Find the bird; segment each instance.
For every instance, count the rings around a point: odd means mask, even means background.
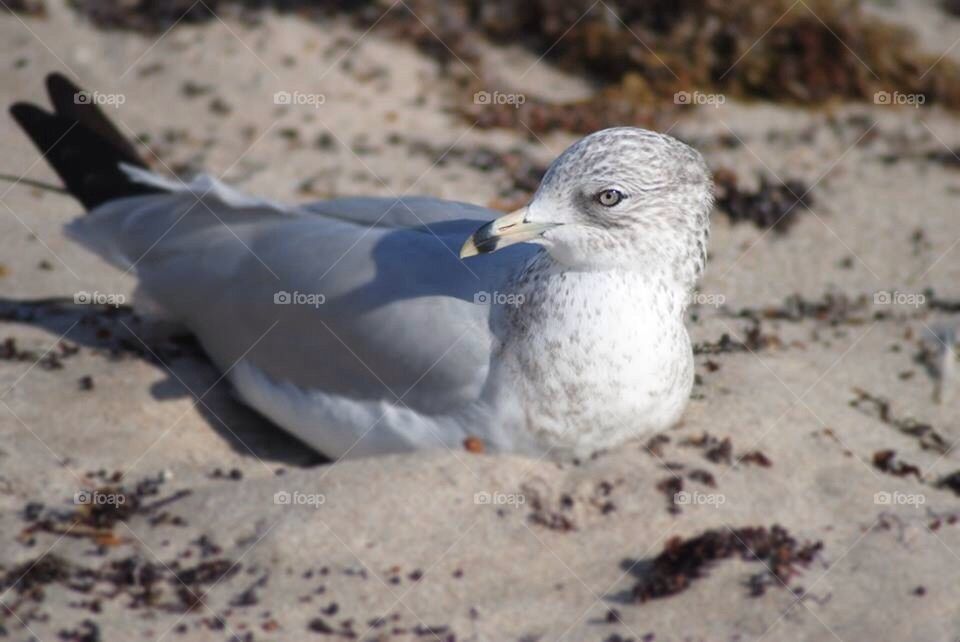
[[[65,226],[66,234],[113,265],[136,274],[135,307],[180,323],[191,332],[242,402],[331,460],[437,449],[516,453],[533,457],[584,457],[666,429],[679,421],[691,394],[695,366],[684,314],[706,265],[713,192],[711,173],[699,152],[672,136],[634,127],[615,127],[594,132],[573,143],[550,164],[528,204],[508,214],[468,203],[421,196],[396,198],[347,196],[309,203],[285,204],[250,196],[204,173],[186,181],[155,173],[93,101],[77,99],[84,92],[66,76],[52,72],[45,81],[53,110],[16,102],[9,111],[85,210]]]

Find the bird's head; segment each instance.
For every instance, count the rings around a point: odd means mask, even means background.
[[[671,137],[637,128],[624,127],[603,130],[589,135],[566,149],[550,166],[529,205],[480,227],[463,245],[461,258],[489,252],[523,241],[542,245],[557,262],[573,270],[669,270],[680,285],[691,288],[704,269],[710,213],[713,201],[711,175],[701,155],[691,147]]]

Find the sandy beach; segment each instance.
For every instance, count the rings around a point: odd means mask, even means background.
[[[682,111],[668,130],[702,151],[722,186],[754,194],[765,184],[800,186],[788,225],[765,229],[719,209],[713,214],[709,265],[687,323],[696,349],[697,385],[681,424],[659,435],[576,462],[456,451],[329,462],[241,404],[195,343],[180,331],[131,312],[135,282],[64,237],[62,226],[82,211],[73,199],[21,184],[0,183],[0,634],[12,640],[589,640],[622,641],[891,640],[948,641],[960,638],[956,585],[960,574],[960,382],[940,376],[960,324],[960,115],[944,106],[841,101],[814,107],[730,98]],[[409,43],[337,16],[320,23],[266,11],[255,26],[232,15],[155,34],[99,29],[64,3],[48,0],[46,15],[0,14],[3,73],[0,102],[44,101],[42,77],[56,69],[121,102],[103,108],[164,174],[205,170],[250,193],[290,202],[353,194],[427,194],[506,209],[525,195],[528,167],[544,167],[579,134],[479,127],[463,115],[465,96],[454,78],[474,74],[472,61],[454,73]],[[478,54],[504,89],[545,101],[579,100],[595,90],[588,82],[523,48],[486,42]],[[930,53],[960,60],[960,21],[931,2],[898,1],[870,10],[916,32]],[[9,117],[0,118],[0,173],[48,183],[57,179]],[[316,97],[311,104],[276,104],[277,91]]]

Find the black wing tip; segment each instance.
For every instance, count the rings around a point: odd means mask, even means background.
[[[73,85],[72,81],[64,74],[58,71],[50,71],[45,77],[45,83],[48,88],[59,84],[68,85]]]
[[[45,115],[53,115],[35,104],[23,101],[19,101],[11,104],[8,110],[10,114],[18,123],[22,124],[24,118],[28,118],[32,115],[42,114]]]
[[[59,98],[69,96],[72,101],[72,96],[81,91],[80,87],[62,73],[54,71],[48,74],[45,79],[45,85],[52,102],[56,104]]]
[[[84,91],[62,73],[52,72],[46,76],[46,85],[53,111],[28,102],[17,102],[10,106],[9,111],[12,117],[25,132],[63,181],[69,191],[89,210],[112,199],[162,191],[155,187],[139,184],[129,178],[118,166],[124,163],[146,168],[133,146],[116,128],[95,104],[77,99],[77,95]]]

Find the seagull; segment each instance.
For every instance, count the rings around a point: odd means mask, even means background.
[[[303,204],[283,204],[247,195],[206,174],[185,182],[153,173],[134,148],[79,87],[60,74],[46,78],[53,111],[20,102],[10,112],[86,211],[66,226],[68,236],[137,278],[135,306],[182,324],[194,334],[241,401],[327,457],[336,459],[433,449],[520,453],[531,456],[582,457],[667,428],[678,422],[691,394],[695,366],[684,318],[694,287],[704,270],[713,194],[711,175],[700,153],[671,136],[631,127],[608,128],[580,139],[553,161],[528,205],[508,214],[471,204],[425,197],[345,197]]]

